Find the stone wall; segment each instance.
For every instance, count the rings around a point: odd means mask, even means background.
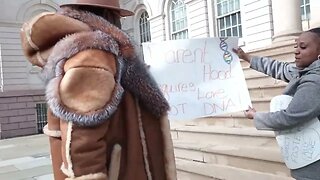
[[[44,103],[45,99],[43,90],[31,90],[27,91],[16,91],[4,92],[0,93],[0,139],[8,138],[33,134],[37,134],[37,127],[36,104],[39,103]]]

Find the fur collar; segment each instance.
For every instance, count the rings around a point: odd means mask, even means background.
[[[101,17],[89,12],[85,11],[76,10],[72,8],[68,7],[62,7],[58,12],[58,13],[80,21],[88,25],[93,31],[98,30],[103,32],[113,37],[113,38],[119,45],[121,56],[122,56],[127,60],[133,59],[136,58],[135,48],[128,35],[121,30],[117,27]]]
[[[53,112],[56,116],[66,120],[74,122],[80,125],[89,126],[93,126],[102,123],[110,117],[116,110],[121,100],[124,90],[128,90],[139,100],[141,105],[147,109],[158,118],[166,114],[169,109],[169,106],[161,91],[141,60],[139,60],[134,52],[134,47],[129,38],[125,33],[105,20],[91,13],[76,10],[69,8],[64,8],[59,13],[76,19],[88,24],[94,31],[82,32],[67,36],[56,44],[53,49],[44,68],[43,73],[44,79],[48,82],[46,93],[48,103]],[[117,85],[112,98],[108,104],[102,109],[92,114],[78,114],[69,110],[61,103],[59,96],[58,87],[63,75],[63,65],[70,57],[86,49],[93,49],[91,48],[104,50],[115,54],[118,58],[116,81]]]
[[[117,44],[111,37],[104,33],[100,31],[90,31],[88,32],[83,32],[74,34],[67,37],[57,43],[49,57],[48,62],[45,66],[42,73],[44,79],[48,82],[46,90],[46,94],[47,102],[50,108],[55,115],[63,119],[77,123],[79,125],[89,126],[93,126],[104,122],[104,120],[109,118],[116,110],[121,100],[122,95],[124,90],[120,83],[122,72],[124,68],[122,59],[118,59],[117,64],[117,68],[118,70],[115,78],[116,82],[116,86],[113,92],[112,98],[109,102],[105,107],[101,109],[96,111],[92,114],[82,114],[76,113],[70,110],[65,106],[61,103],[59,91],[59,85],[62,79],[64,74],[63,67],[67,59],[84,50],[89,49],[99,49],[110,52],[118,56],[119,50]]]

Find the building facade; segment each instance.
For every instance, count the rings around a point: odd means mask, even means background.
[[[24,56],[21,47],[20,32],[23,22],[40,13],[49,11],[54,12],[59,8],[59,4],[63,2],[62,0],[21,0],[17,1],[7,0],[1,0],[0,13],[0,139],[32,134],[40,133],[46,118],[46,110],[44,92],[44,85],[39,76],[40,69],[30,64]]]
[[[320,26],[319,12],[320,8],[320,2],[317,0],[220,0],[137,0],[135,1],[129,0],[122,1],[124,7],[135,12],[135,16],[124,19],[124,27],[127,31],[135,40],[138,44],[144,41],[140,36],[145,32],[141,28],[141,19],[148,17],[150,37],[153,42],[185,38],[196,38],[225,36],[241,36],[240,45],[250,51],[272,45],[272,42],[290,39],[291,36],[295,36],[302,31],[314,27]]]
[[[240,37],[239,45],[249,52],[255,52],[274,47],[277,42],[293,42],[293,38],[300,32],[309,28],[320,26],[320,0],[196,0],[121,0],[121,6],[136,13],[131,17],[122,18],[123,28],[134,40],[138,49],[141,47],[141,43],[149,41],[156,42],[177,39],[229,36],[236,36]],[[21,135],[37,133],[37,110],[44,101],[44,85],[39,76],[40,69],[27,62],[22,52],[19,33],[22,23],[39,13],[49,11],[55,12],[61,3],[69,2],[66,0],[21,0],[17,1],[7,0],[1,0],[0,15],[0,138],[12,137]]]

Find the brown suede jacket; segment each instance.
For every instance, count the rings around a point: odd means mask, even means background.
[[[48,126],[43,130],[50,138],[51,152],[55,179],[110,179],[114,180],[145,179],[176,179],[175,164],[168,120],[166,117],[169,106],[158,87],[142,62],[137,57],[132,43],[125,33],[104,19],[91,13],[66,7],[55,13],[43,13],[24,24],[21,33],[22,44],[25,55],[31,63],[43,68],[42,76],[46,83],[46,97],[48,105]]]

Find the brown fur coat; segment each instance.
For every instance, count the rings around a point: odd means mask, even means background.
[[[100,123],[104,120],[109,118],[115,110],[120,101],[122,94],[122,87],[135,95],[139,100],[143,102],[143,105],[157,117],[159,118],[165,114],[169,108],[168,104],[154,80],[152,78],[142,62],[138,59],[134,52],[133,46],[128,37],[125,33],[107,21],[100,17],[87,12],[77,11],[70,8],[65,8],[58,13],[79,20],[84,23],[88,24],[93,31],[78,33],[65,37],[64,39],[58,42],[48,58],[48,62],[44,67],[44,72],[45,78],[49,83],[47,90],[47,96],[48,102],[54,114],[59,117],[85,125],[95,125]],[[60,101],[54,85],[59,76],[54,77],[56,73],[62,75],[62,69],[61,64],[64,64],[66,60],[81,51],[94,48],[95,49],[102,49],[118,56],[117,64],[118,70],[116,80],[117,84],[112,101],[103,108],[97,112],[95,116],[89,115],[80,115],[73,113],[67,111],[65,107],[59,103]]]
[[[30,62],[43,68],[42,75],[47,84],[46,95],[49,107],[48,124],[43,131],[50,136],[51,150],[55,179],[109,179],[114,180],[149,179],[176,179],[174,158],[168,120],[166,117],[169,106],[157,85],[143,63],[137,57],[131,41],[125,33],[102,18],[88,12],[80,11],[67,7],[62,9],[57,13],[47,13],[36,17],[24,25],[21,34],[23,49],[26,56]]]

